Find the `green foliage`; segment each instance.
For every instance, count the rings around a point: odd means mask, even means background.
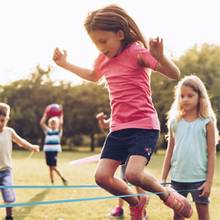
[[[166,114],[173,100],[173,94],[174,86],[175,86],[177,82],[172,80],[169,80],[163,76],[155,72],[153,73],[152,74],[151,80],[152,88],[152,94],[153,102],[157,111],[161,126],[161,132],[165,133],[167,132],[166,123]]]
[[[39,125],[39,122],[45,108],[48,104],[57,103],[63,105],[64,111],[64,139],[70,144],[78,144],[82,142],[81,140],[75,140],[84,134],[90,136],[92,150],[94,150],[95,144],[95,134],[100,132],[97,121],[95,117],[98,112],[103,111],[109,115],[109,106],[108,95],[105,87],[96,85],[91,83],[87,83],[76,86],[62,82],[60,84],[56,85],[52,82],[49,76],[51,70],[48,66],[48,70],[44,70],[38,65],[35,72],[31,74],[29,78],[27,79],[17,81],[5,86],[1,86],[0,100],[7,103],[11,106],[11,116],[10,125],[23,137],[33,142],[42,142],[43,134]],[[72,143],[68,142],[68,138],[74,142]]]

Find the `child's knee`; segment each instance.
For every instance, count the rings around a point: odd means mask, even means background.
[[[128,182],[134,185],[139,185],[140,181],[140,176],[137,172],[131,171],[127,171],[125,175]]]
[[[98,185],[101,185],[103,183],[104,179],[104,177],[101,173],[97,172],[95,174],[95,180]]]
[[[106,175],[100,172],[96,172],[95,175],[95,180],[98,185],[101,186],[107,185],[109,181],[109,177]]]

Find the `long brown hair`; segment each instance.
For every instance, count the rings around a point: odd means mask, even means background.
[[[147,44],[142,34],[134,20],[129,16],[125,10],[118,6],[113,4],[97,10],[90,12],[88,16],[87,16],[85,20],[84,25],[88,33],[92,31],[99,30],[115,32],[115,33],[119,31],[120,29],[124,33],[123,48],[126,48],[130,43],[137,42],[141,43],[145,48],[147,48]]]

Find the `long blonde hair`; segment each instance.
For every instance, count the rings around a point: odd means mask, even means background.
[[[129,16],[125,10],[118,6],[114,4],[102,8],[89,13],[85,20],[84,25],[88,33],[92,31],[99,30],[115,32],[115,33],[119,31],[120,30],[124,32],[124,40],[122,41],[123,45],[123,49],[127,47],[130,43],[137,42],[141,43],[145,48],[147,48],[147,44],[142,34],[134,20]]]
[[[172,104],[170,109],[167,115],[168,122],[167,123],[169,129],[172,120],[173,121],[174,120],[179,121],[183,116],[183,110],[181,109],[180,102],[181,90],[182,86],[186,86],[189,87],[199,95],[199,99],[197,108],[199,117],[202,118],[209,118],[213,121],[215,128],[216,132],[217,131],[216,120],[216,116],[212,108],[210,100],[205,86],[201,79],[195,75],[189,75],[180,80],[175,88],[175,92],[174,101]]]

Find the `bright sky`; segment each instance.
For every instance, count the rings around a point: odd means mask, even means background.
[[[54,65],[54,70],[51,75],[54,80],[61,79],[71,81],[78,83],[80,79],[72,74],[55,66],[51,59],[55,47],[67,49],[69,60],[79,65],[86,67],[91,67],[98,52],[87,35],[83,25],[84,20],[88,12],[98,8],[112,3],[116,3],[125,9],[134,19],[146,37],[154,37],[159,36],[164,39],[165,49],[168,54],[178,57],[195,44],[211,43],[220,45],[220,0],[113,0],[82,0],[78,1],[68,0],[8,0],[6,1],[1,1],[0,10],[0,25],[1,29],[0,40],[0,83],[8,83],[14,80],[26,77],[34,68],[38,64],[45,66],[49,64]]]

